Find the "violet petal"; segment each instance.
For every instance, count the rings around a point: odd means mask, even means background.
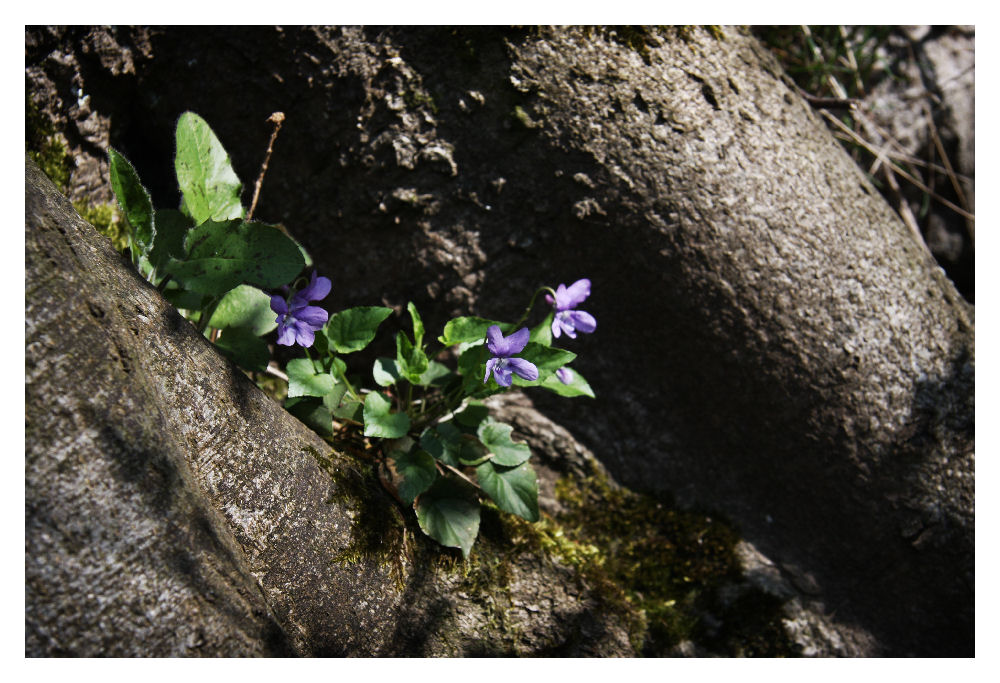
[[[494,368],[494,376],[498,385],[505,387],[510,387],[512,382],[511,372],[506,363],[498,362]]]
[[[506,341],[498,325],[493,325],[488,328],[486,335],[487,342],[486,344],[489,351],[495,356],[501,357],[506,355]]]
[[[312,274],[309,284],[300,292],[295,297],[308,301],[316,301],[321,300],[327,296],[331,290],[332,286],[330,279],[322,276],[317,276],[315,270]]]
[[[295,342],[295,330],[292,324],[280,323],[278,329],[278,335],[277,344],[287,346],[292,346]]]
[[[575,310],[568,312],[574,328],[579,331],[585,333],[592,333],[596,328],[596,319],[590,314],[584,311]]]
[[[288,311],[287,303],[283,297],[279,295],[272,295],[270,302],[270,306],[271,310],[280,315],[285,315]]]
[[[528,381],[538,380],[539,372],[536,366],[531,362],[521,358],[510,358],[509,365],[515,374]]]
[[[590,294],[591,284],[589,279],[584,278],[577,281],[564,290],[564,297],[561,303],[561,309],[569,309],[574,308],[583,302]]]
[[[313,306],[306,306],[294,312],[294,317],[298,320],[309,325],[314,328],[320,328],[328,321],[329,315],[327,311],[319,307]]]
[[[530,339],[530,330],[526,327],[524,327],[504,339],[508,346],[507,352],[505,355],[510,356],[522,351]]]

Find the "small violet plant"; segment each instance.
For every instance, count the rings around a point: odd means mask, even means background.
[[[306,349],[314,344],[315,332],[319,331],[327,323],[329,316],[328,312],[322,308],[310,305],[310,302],[323,300],[331,292],[332,284],[328,278],[320,276],[314,271],[308,284],[288,299],[280,295],[272,295],[270,302],[270,309],[277,314],[278,331],[277,344],[287,346],[298,344]]]
[[[533,522],[539,520],[537,476],[531,466],[529,445],[512,439],[513,427],[493,418],[484,399],[511,389],[516,376],[519,389],[545,390],[564,397],[595,396],[581,373],[568,367],[577,354],[553,345],[553,339],[595,332],[596,319],[578,308],[591,292],[590,279],[538,289],[516,324],[466,315],[449,320],[434,345],[413,302],[407,303],[412,335],[401,329],[395,334],[395,357],[378,357],[367,375],[349,371],[345,358],[375,341],[379,327],[397,311],[385,306],[359,306],[330,313],[318,304],[332,292],[331,280],[316,273],[305,250],[281,228],[251,219],[257,197],[248,211],[241,204],[242,184],[231,167],[229,155],[204,119],[188,111],[177,123],[175,168],[182,198],[180,208],[155,209],[133,166],[115,150],[108,151],[111,184],[128,231],[132,263],[217,349],[281,399],[290,413],[335,445],[366,438],[370,446],[355,456],[372,460],[369,470],[398,504],[414,513],[420,530],[443,546],[459,548],[467,558],[478,534],[481,501],[491,499],[499,509]],[[524,326],[542,292],[553,310],[533,326]],[[274,347],[301,347],[304,357],[288,359],[282,372]],[[259,379],[265,373],[287,383],[287,391],[273,389],[275,379]]]

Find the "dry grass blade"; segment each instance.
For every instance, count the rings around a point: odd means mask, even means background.
[[[960,215],[970,220],[975,220],[975,216],[966,210],[941,196],[922,182],[893,162],[888,155],[883,153],[864,138],[846,126],[841,121],[825,110],[819,110],[824,117],[847,135],[851,141],[863,147],[876,157],[879,161],[883,163],[916,187]],[[863,116],[857,115],[856,119],[860,122],[864,122]]]

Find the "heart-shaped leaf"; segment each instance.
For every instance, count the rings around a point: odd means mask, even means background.
[[[428,489],[433,483],[438,475],[434,459],[431,455],[420,449],[415,449],[411,452],[397,451],[391,454],[395,471],[399,478],[396,487],[400,497],[406,504],[412,504],[416,497]]]
[[[304,358],[290,360],[286,367],[289,380],[288,397],[307,396],[323,397],[332,391],[336,382],[334,377],[326,372],[319,372],[312,360]]]
[[[392,312],[392,308],[382,307],[356,307],[341,311],[333,315],[323,329],[330,344],[337,352],[348,353],[358,351],[366,347],[375,337],[378,327]]]
[[[532,522],[538,521],[539,517],[537,499],[538,491],[536,474],[527,462],[516,467],[510,468],[498,466],[494,459],[480,464],[476,470],[478,481],[484,492],[492,498],[502,510],[509,512]]]
[[[398,438],[404,436],[410,428],[410,418],[404,413],[390,413],[391,402],[377,392],[372,392],[367,395],[364,404],[364,435],[385,438]]]
[[[478,532],[480,520],[480,506],[474,490],[468,485],[454,477],[439,477],[432,486],[418,497],[415,507],[419,524],[423,532],[444,546],[461,548],[464,558],[468,557]]]
[[[489,419],[481,423],[477,431],[479,439],[489,452],[494,455],[493,461],[498,465],[511,467],[519,465],[530,458],[530,449],[526,444],[513,442],[511,438],[512,426]]]

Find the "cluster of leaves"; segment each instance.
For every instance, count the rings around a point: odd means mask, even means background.
[[[458,317],[445,324],[436,349],[429,349],[422,319],[413,303],[407,304],[413,334],[397,333],[395,358],[378,357],[371,371],[372,389],[363,388],[360,376],[349,373],[345,357],[368,347],[393,309],[380,306],[354,307],[332,314],[307,345],[304,358],[290,359],[285,368],[288,386],[285,408],[323,437],[332,437],[337,426],[362,430],[365,437],[378,440],[383,483],[404,507],[412,507],[422,530],[442,545],[459,548],[467,557],[478,534],[481,498],[492,499],[500,509],[530,521],[538,521],[537,478],[531,466],[529,446],[512,440],[512,427],[492,418],[482,399],[509,389],[483,377],[490,353],[485,343],[487,330],[494,324],[507,334],[518,326],[476,317]],[[233,361],[250,372],[274,371],[267,337],[279,326],[270,291],[295,283],[310,262],[304,250],[279,227],[249,220],[240,200],[241,184],[221,143],[204,120],[188,111],[177,124],[175,170],[183,201],[179,209],[155,209],[133,166],[113,148],[109,153],[111,185],[128,227],[128,247],[135,267]],[[518,355],[538,368],[537,380],[513,379],[514,385],[539,387],[563,396],[594,396],[590,386],[579,373],[564,371],[576,354],[553,346],[552,313],[530,331],[530,340]],[[453,369],[437,359],[446,357],[457,359]]]
[[[245,219],[245,211],[240,201],[242,185],[231,166],[229,156],[205,120],[190,112],[183,114],[177,123],[175,168],[182,199],[179,209],[154,209],[151,198],[130,162],[114,149],[109,150],[110,181],[122,214],[129,226],[128,243],[133,261],[144,276],[205,333],[213,338],[222,352],[248,370],[265,371],[271,355],[264,337],[276,328],[275,318],[269,307],[270,296],[262,290],[291,284],[306,266],[307,256],[297,243],[276,226]]]
[[[446,323],[435,350],[429,349],[421,316],[412,302],[407,305],[413,333],[397,332],[395,358],[376,358],[371,377],[378,389],[357,391],[358,378],[345,375],[347,365],[341,356],[361,350],[375,339],[378,327],[393,311],[384,307],[358,307],[336,313],[316,335],[314,347],[320,357],[293,360],[288,363],[289,391],[286,407],[320,434],[332,434],[334,421],[357,425],[366,437],[382,439],[387,475],[383,482],[403,505],[414,509],[421,529],[444,546],[457,547],[467,556],[478,534],[481,496],[492,499],[500,509],[533,522],[538,520],[537,478],[530,464],[529,446],[512,440],[512,427],[492,418],[482,399],[506,390],[492,378],[484,384],[484,370],[489,353],[484,343],[486,331],[493,324],[508,332],[514,325],[476,317],[458,317]],[[563,383],[554,374],[577,357],[572,352],[552,347],[551,314],[532,330],[532,339],[519,355],[538,367],[539,377],[531,382],[515,376],[515,386],[537,386],[563,396],[594,396],[588,382],[576,371],[570,383]],[[436,359],[447,355],[458,356],[454,370]]]

